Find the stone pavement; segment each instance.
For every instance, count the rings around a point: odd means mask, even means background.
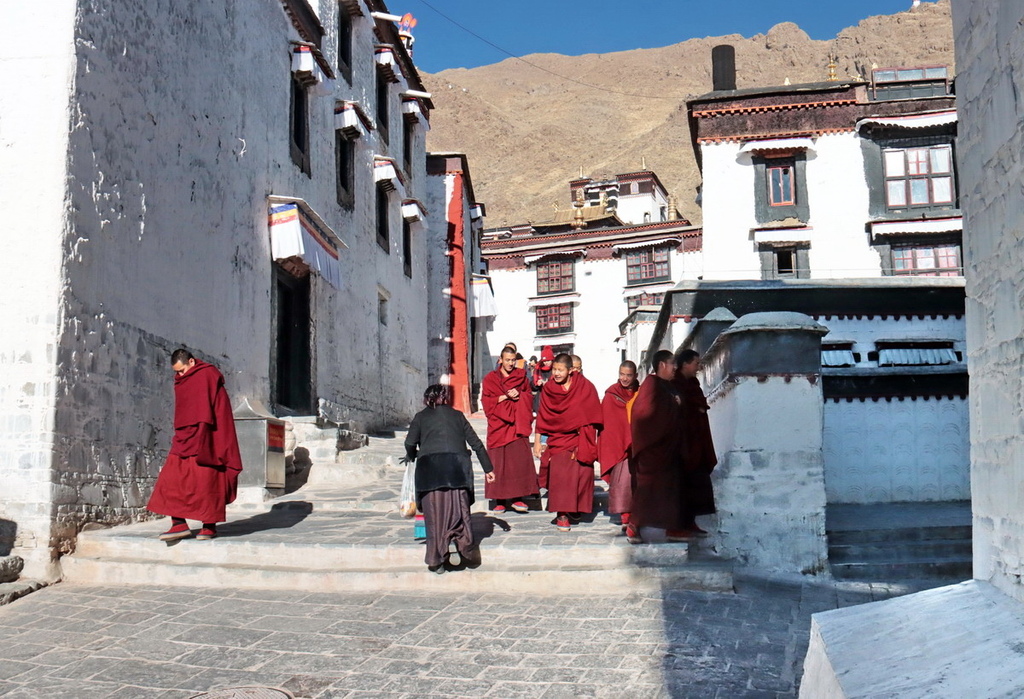
[[[279,686],[299,697],[575,697],[793,697],[796,693],[813,613],[907,592],[899,586],[815,584],[799,578],[738,576],[736,594],[664,589],[660,592],[606,595],[599,589],[582,589],[573,596],[445,592],[318,593],[141,586],[84,586],[60,582],[0,609],[0,696],[57,699],[62,697],[183,698],[220,688],[244,686]]]

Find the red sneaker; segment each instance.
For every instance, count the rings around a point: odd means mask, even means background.
[[[569,519],[566,515],[559,515],[556,519],[555,524],[559,531],[563,531],[567,532],[571,530],[571,525]]]
[[[643,543],[641,538],[635,525],[631,523],[627,523],[624,527],[627,540],[629,544],[639,544]]]
[[[499,504],[494,506],[491,510],[492,513],[497,514],[504,514],[506,511],[506,506]]]
[[[162,541],[171,541],[191,537],[192,533],[186,522],[181,524],[175,524],[172,526],[165,532],[159,535],[159,539]]]
[[[529,511],[529,507],[525,503],[521,501],[517,501],[512,503],[511,508],[518,513],[526,513]]]
[[[212,526],[208,525],[204,525],[200,530],[199,534],[196,537],[197,540],[210,540],[216,538],[217,534],[216,528]]]

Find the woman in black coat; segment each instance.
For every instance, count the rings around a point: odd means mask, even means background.
[[[484,446],[462,413],[451,408],[451,388],[437,383],[428,387],[424,394],[425,408],[413,417],[405,442],[406,462],[416,459],[415,477],[417,506],[424,515],[427,533],[425,561],[429,569],[439,573],[444,572],[446,563],[457,566],[464,560],[471,566],[479,565],[479,550],[473,539],[469,507],[475,500],[471,457],[466,447],[467,443],[477,455],[488,482],[494,482],[493,468]]]

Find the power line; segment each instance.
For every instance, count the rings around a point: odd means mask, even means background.
[[[496,44],[465,26],[435,7],[426,0],[417,0],[422,4],[454,25],[477,39],[502,53],[531,67],[567,81],[586,87],[597,90],[621,95],[646,99],[661,99],[677,101],[679,98],[631,93],[591,84],[556,72],[531,62],[515,54]]]

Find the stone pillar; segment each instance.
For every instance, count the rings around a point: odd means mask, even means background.
[[[822,443],[823,403],[820,375],[820,342],[827,329],[803,314],[786,312],[746,314],[720,335],[703,356],[702,383],[709,388],[710,420],[720,462],[713,475],[719,517],[716,542],[723,554],[760,569],[823,575],[827,570],[827,546],[825,534],[825,494]]]

